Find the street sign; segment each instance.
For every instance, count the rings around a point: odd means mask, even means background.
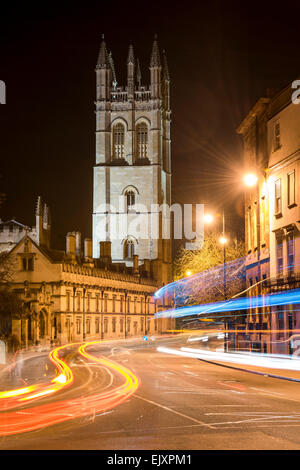
[[[147,336],[143,336],[143,340],[146,341],[148,340],[148,337]]]

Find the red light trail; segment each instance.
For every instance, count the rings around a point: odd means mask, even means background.
[[[126,380],[123,384],[112,389],[104,392],[76,398],[68,400],[63,400],[8,412],[4,411],[0,413],[0,436],[10,435],[32,431],[69,420],[91,415],[111,409],[122,403],[130,397],[136,391],[140,384],[139,380],[130,370],[123,366],[103,357],[97,357],[87,352],[86,348],[91,345],[102,344],[101,340],[83,344],[78,348],[78,352],[87,359],[110,369]],[[1,392],[0,397],[0,404],[4,398],[5,402],[1,410],[23,405],[29,400],[39,399],[44,397],[59,390],[73,382],[73,374],[69,366],[57,355],[61,350],[75,345],[77,343],[66,345],[52,350],[49,355],[50,360],[54,363],[57,368],[58,374],[52,381],[53,385],[42,386],[36,385],[6,392]],[[11,404],[6,400],[12,400]]]

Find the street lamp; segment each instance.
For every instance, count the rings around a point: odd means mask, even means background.
[[[189,269],[188,271],[187,269],[186,274],[188,276],[192,275],[192,273]]]
[[[205,214],[204,217],[204,223],[205,223],[209,224],[213,222],[214,218],[211,214],[207,213],[209,214]]]
[[[244,181],[245,185],[251,187],[255,186],[258,180],[258,178],[256,174],[251,173],[244,175]]]

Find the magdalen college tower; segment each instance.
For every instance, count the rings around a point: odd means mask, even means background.
[[[161,59],[157,39],[154,39],[150,61],[150,86],[143,85],[139,61],[135,56],[133,45],[129,46],[127,62],[127,86],[118,86],[112,54],[108,50],[103,36],[96,68],[96,160],[94,168],[93,227],[93,258],[107,258],[114,263],[123,263],[132,268],[134,274],[139,269],[148,273],[162,285],[172,281],[171,226],[170,212],[162,212],[162,207],[171,207],[171,201],[170,81],[165,53]]]

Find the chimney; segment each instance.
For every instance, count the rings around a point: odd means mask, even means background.
[[[75,232],[68,232],[67,236],[66,237],[66,254],[71,257],[75,259],[76,247]]]
[[[81,257],[81,233],[79,232],[75,232],[75,241],[76,251],[76,255],[77,257]]]
[[[138,275],[139,273],[139,259],[138,255],[133,255],[133,273],[134,275]]]
[[[147,277],[151,277],[151,270],[150,263],[150,259],[144,259],[144,270],[147,274]]]
[[[87,261],[88,260],[92,259],[92,240],[89,238],[85,238],[84,241],[84,257]]]

